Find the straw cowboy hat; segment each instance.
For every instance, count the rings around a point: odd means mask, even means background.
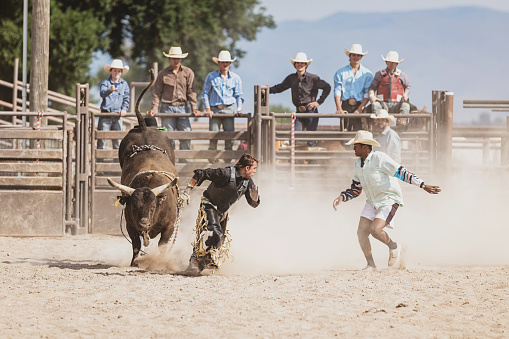
[[[125,65],[124,67],[122,60],[118,59],[114,59],[111,63],[112,64],[107,64],[104,66],[104,70],[109,73],[112,68],[122,69],[123,70],[122,74],[126,74],[129,70],[129,66]]]
[[[347,142],[346,145],[357,144],[357,143],[371,145],[380,147],[380,144],[375,140],[374,140],[371,132],[363,130],[358,130],[354,138]]]
[[[358,44],[353,44],[349,50],[345,48],[345,54],[349,57],[351,53],[356,54],[362,55],[363,56],[367,54],[368,53],[367,51],[363,53],[362,50],[362,45]]]
[[[188,55],[188,53],[183,54],[182,51],[181,47],[171,47],[168,54],[164,52],[163,51],[164,56],[168,57],[169,58],[186,58]]]
[[[229,51],[224,50],[220,52],[217,58],[216,57],[212,57],[212,59],[216,64],[220,62],[232,62],[236,60],[236,58],[235,57],[232,61],[231,56],[231,55]]]
[[[291,62],[293,65],[297,62],[302,62],[307,64],[308,66],[314,60],[312,59],[307,60],[307,56],[306,54],[302,52],[298,52],[296,55],[295,59],[290,58]]]
[[[394,117],[395,116],[390,115],[387,110],[383,109],[381,109],[375,114],[371,114],[370,118],[371,117],[373,119],[388,119],[392,125],[393,124],[394,124],[396,120]]]
[[[387,62],[387,61],[392,62],[398,63],[398,64],[404,61],[404,59],[399,60],[399,54],[395,51],[389,51],[387,54],[386,58],[383,57],[383,55],[382,55],[382,59]]]

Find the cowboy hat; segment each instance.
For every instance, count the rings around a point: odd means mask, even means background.
[[[298,52],[296,55],[295,59],[290,58],[292,64],[296,64],[294,63],[299,62],[306,63],[308,66],[314,60],[312,59],[307,60],[307,56],[306,54],[302,52]]]
[[[357,144],[357,143],[361,144],[365,144],[380,147],[380,144],[375,140],[374,140],[371,132],[363,130],[358,130],[354,138],[347,142],[346,145]]]
[[[349,50],[345,48],[345,54],[349,57],[351,53],[356,54],[362,55],[363,56],[367,54],[368,53],[367,51],[363,53],[362,50],[362,45],[358,44],[353,44]]]
[[[212,59],[216,64],[219,62],[232,62],[236,60],[236,58],[235,57],[232,61],[231,56],[231,55],[229,51],[224,50],[220,52],[217,58],[216,57],[212,57]]]
[[[188,53],[183,54],[182,51],[181,47],[171,47],[168,54],[164,52],[163,51],[164,56],[171,58],[186,58],[188,55]]]
[[[124,67],[122,60],[118,59],[114,59],[111,63],[112,64],[107,64],[104,66],[104,70],[109,73],[112,68],[122,69],[122,74],[126,74],[129,70],[129,66],[125,65]]]
[[[382,58],[384,61],[399,63],[398,64],[404,61],[404,59],[399,60],[399,54],[395,51],[389,51],[385,59],[383,56],[382,54]]]
[[[387,119],[392,123],[390,124],[394,124],[396,119],[395,120],[394,116],[390,115],[387,110],[383,109],[381,109],[375,114],[371,114],[370,118],[371,117],[373,119]]]

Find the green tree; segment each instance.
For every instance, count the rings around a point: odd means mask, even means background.
[[[50,31],[49,89],[67,94],[73,94],[75,82],[88,82],[88,68],[95,50],[107,49],[108,38],[103,37],[106,27],[102,20],[106,18],[99,16],[93,9],[72,8],[66,5],[67,1],[57,0],[50,0]],[[22,65],[23,17],[23,1],[13,0],[1,0],[0,5],[0,11],[2,15],[0,22],[0,71],[0,78],[5,80],[12,81],[14,59],[19,57],[21,69]],[[30,70],[31,2],[29,2],[28,33],[28,61],[27,69]],[[10,92],[7,97],[10,102]]]
[[[226,49],[230,51],[233,57],[243,58],[245,52],[237,47],[238,41],[242,39],[252,41],[263,27],[275,28],[273,18],[264,14],[265,9],[261,7],[257,13],[259,1],[255,0],[147,0],[142,2],[134,0],[127,0],[114,2],[109,10],[111,15],[108,53],[113,56],[118,55],[128,55],[139,64],[149,67],[156,61],[161,65],[160,69],[168,63],[162,52],[167,52],[171,46],[181,46],[184,52],[189,52],[189,56],[185,59],[184,64],[192,68],[196,76],[196,88],[200,90],[206,74],[215,68],[211,56],[217,56],[221,50]],[[126,41],[132,42],[127,45]]]
[[[196,75],[196,85],[199,90],[207,73],[214,69],[211,59],[223,49],[228,49],[236,57],[241,58],[246,53],[237,47],[238,41],[242,39],[252,41],[263,27],[271,28],[275,27],[272,17],[264,13],[266,9],[258,7],[259,0],[146,0],[141,2],[136,0],[51,0],[50,23],[50,44],[49,89],[73,95],[75,83],[82,83],[97,79],[90,76],[88,71],[94,53],[98,51],[106,52],[114,58],[123,58],[133,67],[137,63],[141,69],[149,67],[156,61],[162,66],[168,63],[162,51],[168,51],[170,46],[181,46],[185,52],[189,52],[189,56],[184,63],[193,68]],[[23,0],[1,0],[0,5],[0,72],[0,79],[12,81],[14,58],[22,59]],[[1,99],[10,101],[11,91],[5,89]],[[31,27],[31,6],[29,6],[28,35]],[[146,78],[133,80],[141,81],[148,80],[148,72],[144,72]]]

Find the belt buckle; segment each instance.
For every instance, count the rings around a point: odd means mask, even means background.
[[[170,104],[174,107],[178,107],[181,106],[181,103],[179,102],[174,102]]]
[[[223,110],[229,106],[225,105],[221,104],[222,105],[217,105],[217,107],[221,110]]]
[[[305,106],[298,106],[298,111],[301,113],[306,111],[307,109],[307,107]]]
[[[349,99],[348,100],[348,104],[353,106],[357,104],[357,100],[353,98]]]

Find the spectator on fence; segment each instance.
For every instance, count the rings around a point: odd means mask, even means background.
[[[386,64],[386,68],[377,72],[369,88],[369,99],[373,107],[373,113],[377,113],[379,110],[384,109],[391,113],[410,114],[410,106],[408,96],[411,86],[407,76],[402,70],[396,67],[405,59],[399,60],[399,54],[395,51],[389,51],[386,57],[382,57]],[[398,118],[398,125],[407,126],[409,119],[404,119]]]
[[[159,72],[152,91],[152,109],[146,112],[148,116],[155,116],[161,102],[161,113],[186,113],[186,102],[189,102],[192,113],[196,116],[203,115],[197,108],[197,96],[194,81],[195,75],[191,68],[182,65],[181,60],[187,57],[188,53],[182,53],[181,47],[171,47],[168,53],[162,52],[167,57],[171,65]],[[170,131],[192,131],[189,117],[162,117],[161,122],[163,127]],[[179,140],[179,150],[190,150],[190,140]],[[172,147],[175,148],[175,144],[172,139]]]
[[[381,151],[387,154],[398,163],[401,163],[401,145],[400,138],[397,132],[392,129],[391,126],[395,125],[396,119],[391,115],[384,109],[380,109],[377,113],[372,113],[371,118],[375,120],[375,124],[378,129],[379,133],[376,139],[380,145],[380,151]]]
[[[318,106],[324,102],[331,90],[331,86],[317,75],[306,72],[313,59],[308,59],[306,53],[299,52],[294,59],[290,58],[291,62],[296,70],[296,72],[289,75],[280,84],[270,87],[269,93],[280,93],[291,88],[292,101],[296,108],[296,112],[301,113],[318,113]],[[317,130],[319,118],[297,118],[295,122],[295,131],[303,131],[301,130],[313,131]],[[313,147],[317,147],[317,141],[308,141],[308,146]],[[323,90],[320,97],[317,101],[318,89]]]
[[[334,78],[334,96],[336,107],[336,114],[342,114],[346,113],[355,114],[360,114],[363,110],[368,102],[368,89],[373,79],[373,75],[371,71],[365,67],[361,65],[361,59],[368,53],[362,51],[362,46],[359,44],[353,44],[349,50],[345,48],[345,54],[349,57],[350,63],[336,72]],[[347,131],[356,131],[362,129],[362,123],[361,119],[344,119],[344,126]]]
[[[234,131],[234,118],[230,117],[222,117],[223,114],[235,114],[240,116],[244,100],[242,89],[242,82],[240,76],[229,70],[231,63],[237,59],[232,59],[229,51],[222,50],[217,57],[212,57],[212,60],[219,65],[219,70],[211,72],[205,78],[201,96],[203,104],[205,108],[205,115],[210,118],[209,123],[209,131],[219,131],[222,125],[224,131]],[[210,140],[209,150],[217,150],[217,140]],[[232,150],[233,140],[225,140],[225,150]],[[211,162],[216,162],[216,159],[210,159]],[[235,110],[233,105],[237,105]]]
[[[125,116],[129,108],[130,96],[130,91],[128,83],[120,77],[129,71],[129,68],[126,64],[124,67],[122,60],[118,59],[114,59],[111,63],[104,66],[104,70],[111,75],[100,83],[100,95],[102,99],[100,107],[102,113],[117,113],[120,117],[99,117],[97,129],[101,131],[118,131],[122,130],[121,121],[121,117]],[[114,149],[118,149],[121,140],[117,139],[112,140],[112,145]],[[97,149],[103,149],[105,143],[103,139],[99,139],[97,143]]]

